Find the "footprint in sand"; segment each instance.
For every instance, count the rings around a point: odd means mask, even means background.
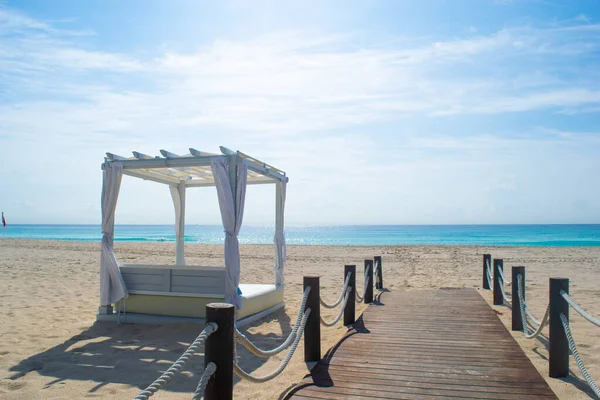
[[[1,386],[4,387],[10,391],[15,391],[21,389],[26,386],[27,386],[28,383],[24,381],[4,381],[0,383]]]

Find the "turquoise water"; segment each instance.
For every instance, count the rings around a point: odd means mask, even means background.
[[[316,245],[383,245],[416,244],[473,245],[550,246],[600,246],[600,224],[586,225],[415,225],[357,226],[326,226],[288,227],[286,231],[287,244]],[[51,240],[84,241],[101,241],[101,230],[99,225],[7,225],[4,235],[8,238],[21,238]],[[115,229],[115,241],[152,242],[175,242],[174,226],[170,225],[117,225]],[[215,244],[223,243],[223,231],[221,226],[193,225],[186,225],[185,242]],[[242,226],[239,238],[241,243],[264,244],[273,243],[273,228]]]

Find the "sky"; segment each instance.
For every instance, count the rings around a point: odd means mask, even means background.
[[[219,144],[246,153],[286,171],[289,177],[286,210],[287,225],[585,223],[600,223],[600,4],[596,1],[521,0],[385,1],[244,1],[68,0],[56,1],[0,0],[0,207],[9,223],[100,224],[101,164],[106,151],[130,157],[132,150],[158,156],[160,148],[185,155],[189,147],[217,153]],[[171,224],[175,219],[168,187],[124,176],[116,214],[116,224]],[[275,190],[271,185],[248,187],[244,224],[274,226]],[[220,224],[215,188],[188,189],[186,215],[188,224]]]

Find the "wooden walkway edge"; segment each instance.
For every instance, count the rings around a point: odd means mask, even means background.
[[[336,345],[285,398],[290,399],[518,399],[558,399],[488,304],[475,289],[442,289],[430,290],[398,291],[383,293],[378,303],[369,306],[361,318]]]

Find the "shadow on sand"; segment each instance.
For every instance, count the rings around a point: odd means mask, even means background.
[[[329,372],[329,361],[332,359],[339,348],[345,341],[358,334],[370,334],[371,332],[364,325],[363,317],[361,315],[339,342],[337,342],[335,346],[328,350],[324,357],[311,369],[310,373],[304,377],[304,381],[283,392],[279,399],[282,400],[289,400],[299,391],[304,388],[311,386],[324,387],[330,387],[335,386]]]
[[[568,377],[560,378],[555,378],[572,385],[584,394],[588,396],[589,398],[594,399],[596,398],[593,391],[586,381],[576,376],[573,369],[570,369]],[[549,338],[541,334],[536,337],[536,339],[544,349],[548,352],[549,346]],[[547,356],[543,354],[540,347],[537,346],[533,348],[533,352],[545,361],[549,361]],[[530,331],[536,327],[530,325]]]
[[[23,360],[10,368],[9,379],[18,380],[34,370],[41,375],[55,378],[45,386],[50,387],[65,381],[90,381],[98,383],[88,391],[92,393],[109,384],[116,383],[144,389],[164,372],[173,362],[177,360],[203,329],[202,325],[186,323],[162,325],[118,324],[107,322],[96,322],[86,330],[70,338],[61,344]],[[290,319],[283,309],[250,325],[243,330],[246,336],[259,346],[267,348],[276,347],[285,339],[291,330]],[[201,351],[188,361],[181,373],[177,375],[164,387],[163,391],[193,393],[204,368],[203,347]],[[238,346],[238,362],[245,371],[252,372],[265,363],[265,359],[253,356],[242,346]],[[252,334],[246,330],[266,322],[278,322],[284,334]],[[235,377],[234,384],[240,381]]]

